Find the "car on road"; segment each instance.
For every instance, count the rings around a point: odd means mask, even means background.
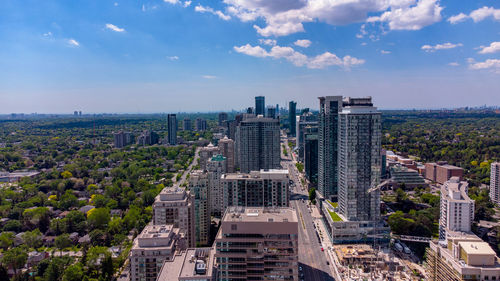
[[[321,248],[321,251],[324,251],[324,248]]]

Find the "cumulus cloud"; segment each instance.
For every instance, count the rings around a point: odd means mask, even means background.
[[[455,62],[451,62],[447,65],[452,66],[459,66],[459,63]]]
[[[500,21],[500,9],[496,9],[492,7],[483,6],[483,7],[472,11],[469,15],[467,15],[463,13],[450,17],[448,20],[451,24],[455,24],[464,21],[469,18],[470,18],[475,22],[479,22],[488,18],[492,18],[497,21]]]
[[[258,40],[261,45],[275,46],[277,43],[277,41],[273,39],[260,39]]]
[[[433,45],[435,46],[429,45],[424,45],[420,48],[423,50],[427,52],[434,52],[438,50],[452,49],[454,48],[463,46],[463,44],[461,43],[456,44],[450,43],[448,41],[448,43]]]
[[[460,14],[453,16],[449,17],[448,20],[451,24],[456,24],[460,22],[464,21],[469,17],[463,13],[460,13]]]
[[[380,54],[390,54],[391,52],[392,51],[383,50],[379,51],[382,53]]]
[[[500,74],[500,59],[488,59],[483,62],[476,62],[474,59],[470,58],[468,59],[469,67],[470,69],[475,70],[489,70],[495,73]]]
[[[216,15],[223,20],[225,20],[226,21],[231,19],[231,17],[218,10],[214,10],[213,8],[209,7],[205,7],[199,4],[195,7],[195,11],[197,12],[204,13],[210,13]]]
[[[482,49],[478,52],[481,54],[489,54],[493,53],[500,52],[500,42],[493,42],[489,45],[491,46],[481,46],[478,48]]]
[[[190,1],[185,1],[183,4],[184,7],[189,7],[191,5],[192,1],[188,0]]]
[[[379,16],[370,17],[367,21],[370,22],[387,22],[391,30],[419,30],[426,26],[433,24],[441,20],[441,12],[443,8],[439,5],[439,0],[420,0],[413,6],[404,5],[397,7],[393,7]]]
[[[283,36],[299,32],[305,32],[303,23],[318,21],[333,25],[344,25],[352,23],[365,22],[368,18],[368,14],[383,13],[370,18],[370,22],[387,22],[390,29],[401,30],[417,30],[441,20],[441,13],[442,8],[439,4],[439,0],[312,0],[274,0],[270,1],[260,0],[222,0],[227,6],[226,11],[244,22],[253,21],[260,18],[265,22],[264,26],[254,25],[255,30],[262,36]],[[358,36],[364,36],[361,32]]]
[[[177,56],[168,56],[167,58],[172,61],[180,60],[179,59],[179,57]]]
[[[164,0],[164,2],[172,4],[176,4],[180,3],[179,0]]]
[[[202,75],[202,78],[207,79],[214,79],[218,77],[211,75],[210,75]]]
[[[80,43],[74,39],[68,39],[67,41],[70,46],[72,46],[76,47],[80,46]]]
[[[327,52],[313,57],[309,57],[297,51],[290,47],[276,46],[272,47],[270,52],[259,46],[252,46],[249,44],[241,46],[235,46],[234,50],[239,53],[261,58],[268,57],[276,59],[284,59],[299,67],[305,66],[311,69],[322,69],[332,65],[341,67],[348,69],[353,66],[362,64],[366,61],[354,57],[348,56],[341,58],[334,54]]]
[[[125,30],[126,29],[120,28],[112,24],[108,23],[105,25],[107,29],[117,32],[124,32]]]
[[[312,43],[310,40],[304,39],[302,40],[298,40],[294,42],[294,45],[299,46],[304,48],[308,48]]]

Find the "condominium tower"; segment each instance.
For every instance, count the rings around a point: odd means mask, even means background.
[[[211,219],[210,212],[210,198],[209,183],[208,174],[200,170],[197,170],[190,173],[188,188],[193,195],[195,217],[194,221],[195,225],[195,235],[196,245],[207,245],[209,241]]]
[[[338,163],[337,159],[338,145],[338,119],[339,113],[342,109],[342,96],[327,96],[325,97],[319,97],[320,102],[320,106],[318,128],[318,190],[324,198],[332,199],[337,202],[338,182]]]
[[[296,137],[296,105],[297,103],[293,101],[290,101],[289,104],[289,120],[290,136],[294,137],[295,135]]]
[[[375,188],[380,182],[381,168],[381,113],[373,106],[371,97],[363,98],[348,98],[343,100],[343,107],[338,116],[338,194],[339,210],[343,217],[349,221],[380,221],[380,191]],[[338,105],[334,103],[333,106]]]
[[[265,118],[261,116],[254,117],[241,122],[237,129],[237,141],[238,161],[241,171],[245,173],[252,171],[257,171],[261,169],[276,169],[281,167],[280,140],[279,120],[275,119]]]
[[[177,143],[177,123],[176,114],[168,114],[168,143],[171,145],[176,145]]]
[[[439,232],[441,241],[445,239],[447,231],[470,232],[472,223],[474,218],[474,201],[468,195],[468,183],[465,181],[460,181],[460,177],[453,177],[445,183],[441,188],[440,213]]]
[[[490,181],[490,197],[492,202],[496,204],[500,204],[500,162],[495,162],[491,164]]]
[[[256,96],[255,99],[255,113],[257,116],[260,115],[265,116],[265,97],[263,96]]]

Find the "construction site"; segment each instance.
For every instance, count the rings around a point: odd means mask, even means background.
[[[374,249],[371,245],[361,244],[355,244],[351,245],[335,245],[333,249],[337,259],[337,268],[342,280],[351,281],[359,280],[376,281],[394,281],[398,280],[409,281],[415,281],[422,280],[422,277],[415,275],[413,269],[409,268],[407,263],[398,257],[388,248]]]

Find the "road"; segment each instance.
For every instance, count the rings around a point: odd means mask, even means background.
[[[284,143],[288,151],[288,157],[282,153],[282,167],[289,170],[290,174],[290,178],[293,182],[292,190],[290,200],[290,205],[296,210],[299,221],[299,268],[301,266],[304,277],[299,280],[335,280],[332,276],[332,272],[331,267],[327,263],[328,260],[325,252],[323,252],[319,236],[316,231],[316,227],[314,224],[314,219],[308,206],[308,195],[307,188],[302,185],[294,162],[290,157],[292,156],[287,143]]]

